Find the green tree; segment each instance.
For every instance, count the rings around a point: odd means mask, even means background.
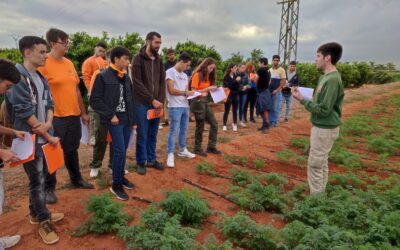
[[[110,47],[114,47],[118,45],[121,46],[125,47],[130,50],[132,56],[136,54],[144,44],[145,43],[144,39],[140,37],[139,33],[136,32],[132,33],[126,33],[125,36],[120,36],[111,38],[110,43],[109,41]]]
[[[21,54],[19,50],[14,48],[0,48],[0,58],[8,59],[14,63],[22,63],[23,59]]]
[[[240,54],[240,52],[235,52],[237,53],[233,53],[232,52],[231,57],[224,61],[224,67],[225,65],[224,70],[229,64],[233,64],[236,65],[240,64],[244,62],[244,58],[243,55]]]
[[[252,60],[253,62],[253,63],[257,64],[258,60],[264,56],[264,52],[260,49],[254,49],[250,52],[250,56],[249,60]]]

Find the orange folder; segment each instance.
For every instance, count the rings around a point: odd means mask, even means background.
[[[230,89],[228,88],[224,88],[224,90],[226,97],[224,100],[224,102],[226,102],[230,93]]]
[[[64,164],[64,157],[60,142],[59,142],[55,145],[53,145],[49,143],[42,146],[42,147],[44,154],[45,159],[47,163],[48,169],[50,174],[54,173],[57,169],[61,168]]]
[[[161,108],[157,109],[149,109],[147,112],[147,119],[150,120],[158,118],[160,118],[164,115],[163,113],[163,109]]]
[[[27,159],[14,162],[10,163],[10,167],[15,167],[23,164],[24,163],[31,161],[35,159],[35,153],[36,135],[34,134],[32,134],[33,149],[32,153]]]

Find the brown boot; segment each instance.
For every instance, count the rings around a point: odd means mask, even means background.
[[[59,241],[59,237],[58,236],[53,229],[50,223],[50,220],[46,220],[48,221],[41,222],[40,225],[39,229],[39,233],[44,243],[49,245],[52,244],[53,244]]]
[[[64,214],[62,213],[51,213],[51,215],[50,222],[53,223],[57,222],[63,219],[64,218]],[[39,224],[39,222],[35,216],[34,218],[31,214],[30,217],[30,224]]]

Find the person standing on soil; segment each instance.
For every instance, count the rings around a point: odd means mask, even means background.
[[[107,48],[107,44],[100,42],[96,44],[94,51],[94,55],[88,58],[83,62],[82,67],[82,77],[89,96],[91,91],[90,83],[95,71],[99,70],[102,71],[106,69],[106,63],[104,59],[103,60],[103,55]],[[89,105],[88,109],[90,122],[89,125],[90,138],[89,143],[90,145],[94,146],[95,142],[95,138],[96,132],[98,128],[94,125],[99,124],[98,117],[93,110]]]
[[[107,146],[107,138],[108,130],[107,126],[101,123],[99,114],[96,112],[94,112],[95,125],[96,129],[95,138],[95,143],[93,149],[93,156],[92,161],[90,164],[91,171],[90,172],[90,177],[95,178],[98,176],[100,168],[102,164]],[[89,88],[90,93],[92,89],[97,76],[101,71],[97,69],[94,73],[90,82]],[[109,148],[109,161],[108,168],[112,171],[112,162],[113,154],[112,141]],[[107,50],[105,54],[106,58],[106,68],[108,68],[110,64],[110,58],[111,50]]]
[[[107,126],[111,136],[114,153],[112,161],[112,170],[113,182],[110,190],[119,200],[128,200],[129,196],[125,193],[124,188],[133,190],[134,186],[129,180],[124,177],[125,173],[124,167],[126,160],[126,152],[132,132],[132,127],[134,124],[134,116],[133,93],[132,83],[129,77],[125,71],[129,64],[129,58],[130,54],[129,50],[123,47],[117,46],[111,50],[111,56],[110,54],[111,64],[108,68],[97,76],[94,84],[90,99],[90,104],[96,112],[100,115],[101,123]]]
[[[20,74],[13,64],[13,63],[7,60],[0,59],[0,94],[4,94],[15,84],[19,82],[21,77]],[[19,159],[15,153],[9,150],[0,149],[0,216],[3,212],[4,197],[3,174],[2,169],[5,163],[18,161]],[[20,240],[21,236],[19,235],[14,235],[12,236],[0,236],[0,249],[4,249],[9,248],[17,244]],[[7,135],[22,138],[24,137],[24,132],[0,126],[0,135]],[[2,110],[2,113],[7,111],[6,110]],[[1,108],[6,107],[3,104]]]
[[[257,87],[256,83],[257,75],[255,71],[255,67],[252,61],[249,61],[246,65],[246,73],[249,77],[250,83],[250,88],[247,89],[247,96],[245,106],[243,112],[243,119],[246,124],[247,122],[247,112],[249,108],[250,115],[249,120],[254,123],[256,122],[254,118],[254,110],[257,98]]]
[[[291,88],[294,87],[298,87],[299,85],[299,78],[296,71],[296,61],[291,61],[289,64],[288,70],[286,72],[287,80],[285,84],[282,89],[282,103],[281,105],[282,109],[285,103],[286,108],[284,122],[287,123],[289,118],[290,108],[291,110],[292,99]]]
[[[220,154],[222,153],[216,148],[218,129],[218,124],[213,111],[209,106],[207,98],[210,91],[217,89],[216,82],[217,75],[216,68],[216,61],[209,57],[203,60],[193,73],[192,77],[191,88],[193,90],[201,93],[202,95],[192,100],[190,107],[191,112],[195,115],[196,126],[195,133],[195,154],[202,156],[207,156],[207,153]],[[203,151],[202,146],[203,133],[204,129],[205,122],[209,122],[210,126],[209,139],[208,143],[207,152]]]
[[[78,149],[80,144],[81,134],[81,122],[87,126],[89,121],[79,88],[79,78],[72,62],[63,56],[68,52],[69,46],[69,36],[62,30],[51,28],[46,34],[46,38],[51,48],[51,50],[44,66],[37,69],[41,74],[46,77],[50,86],[51,93],[54,99],[54,116],[53,123],[55,136],[60,138],[64,155],[65,165],[69,173],[71,184],[73,188],[93,189],[95,187],[83,179],[80,171]],[[57,181],[56,176],[56,171],[54,173],[46,177],[46,189],[46,199],[48,204],[57,203],[57,198],[54,193]]]
[[[186,146],[187,132],[189,120],[189,106],[187,97],[193,95],[195,91],[188,91],[188,76],[183,72],[190,66],[191,60],[190,56],[187,52],[182,52],[175,66],[166,71],[167,94],[168,104],[168,111],[170,115],[170,127],[167,142],[167,167],[174,167],[174,161],[175,141],[179,130],[179,150],[178,157],[194,158],[195,154],[189,152]]]
[[[270,72],[268,69],[268,58],[259,58],[259,68],[257,72],[257,76],[256,80],[257,84],[257,93],[256,110],[257,114],[262,117],[262,126],[258,130],[263,133],[267,133],[269,131],[270,125],[268,120],[268,116],[269,112],[273,109],[273,105],[271,95],[269,88],[270,79],[271,77]]]
[[[44,180],[48,174],[48,169],[42,148],[42,146],[48,143],[56,145],[60,139],[51,135],[54,131],[52,126],[54,105],[47,80],[36,70],[45,64],[47,56],[47,44],[45,40],[41,38],[33,36],[24,36],[19,41],[19,48],[24,60],[23,64],[17,64],[16,67],[22,76],[21,79],[6,96],[6,100],[7,106],[12,110],[10,118],[15,129],[37,134],[37,138],[35,142],[35,159],[23,164],[24,169],[29,179],[29,200],[30,218],[29,222],[32,224],[39,224],[39,233],[45,244],[53,244],[60,240],[58,236],[52,227],[52,223],[62,220],[64,217],[64,213],[50,213],[47,208],[46,203],[46,195],[45,191],[47,184]]]
[[[156,150],[158,127],[161,118],[156,118],[149,120],[147,116],[148,111],[152,109],[163,109],[166,89],[165,84],[165,72],[163,63],[161,58],[158,54],[161,44],[161,35],[156,32],[149,32],[146,37],[146,43],[134,57],[132,63],[132,78],[134,91],[133,96],[135,107],[137,126],[136,154],[137,168],[137,174],[146,175],[146,167],[152,167],[158,170],[164,170],[164,165],[157,161]]]
[[[271,77],[271,82],[269,88],[269,89],[271,93],[273,105],[273,109],[271,109],[269,113],[270,123],[271,126],[274,127],[278,126],[279,118],[280,118],[281,106],[282,93],[281,92],[282,87],[285,85],[286,81],[286,75],[285,70],[281,67],[279,66],[280,60],[280,56],[278,55],[274,55],[272,59],[272,68],[270,69]]]
[[[342,105],[344,93],[341,76],[337,70],[336,65],[342,55],[342,47],[339,43],[332,42],[320,46],[317,51],[316,58],[316,65],[317,69],[323,71],[324,75],[320,77],[317,87],[314,91],[313,100],[305,100],[298,89],[294,88],[292,92],[294,98],[300,102],[311,114],[311,120],[312,126],[310,140],[310,150],[307,167],[308,182],[311,194],[317,194],[325,191],[326,186],[328,179],[328,159],[329,153],[335,141],[339,135],[339,127],[341,123]]]
[[[227,121],[230,110],[232,105],[232,112],[233,120],[232,129],[235,133],[237,130],[238,113],[239,101],[239,97],[240,83],[241,77],[236,75],[237,70],[237,66],[233,64],[229,64],[227,68],[223,77],[223,87],[229,89],[229,94],[224,105],[225,111],[224,109],[223,122],[223,131],[227,131]]]
[[[167,60],[164,65],[164,67],[165,71],[166,71],[171,68],[174,67],[177,62],[177,61],[175,58],[175,52],[172,48],[168,48],[170,49],[167,49]],[[165,98],[164,107],[164,120],[163,124],[158,127],[161,129],[164,127],[162,126],[168,126],[169,124],[169,120],[170,118],[168,110],[168,100],[169,99]]]

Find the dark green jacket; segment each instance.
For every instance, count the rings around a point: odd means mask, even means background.
[[[317,88],[314,90],[313,99],[312,101],[303,99],[301,102],[307,110],[311,112],[311,123],[315,126],[321,128],[325,128],[330,129],[335,128],[341,124],[341,120],[342,104],[344,96],[344,89],[342,84],[342,80],[339,72],[335,71],[324,75],[320,77]]]

